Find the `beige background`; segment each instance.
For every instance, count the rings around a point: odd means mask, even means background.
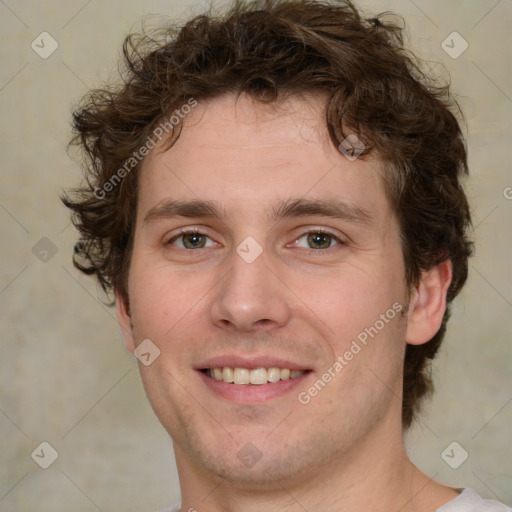
[[[0,198],[2,261],[0,276],[0,312],[2,320],[0,370],[0,512],[28,511],[53,512],[83,511],[144,512],[158,509],[180,497],[171,444],[146,402],[134,360],[122,346],[113,311],[100,303],[95,283],[73,270],[70,259],[75,233],[57,196],[64,188],[78,184],[81,170],[66,154],[71,107],[88,88],[99,85],[115,73],[118,52],[125,34],[138,27],[143,15],[150,24],[203,10],[201,3],[155,0],[70,1],[0,0],[0,13],[2,38],[0,80],[2,186]],[[423,57],[446,66],[468,119],[471,178],[467,188],[474,210],[476,250],[467,287],[454,306],[453,320],[435,371],[437,394],[420,424],[409,434],[408,445],[413,460],[429,474],[451,485],[471,487],[486,496],[512,503],[512,295],[511,234],[512,198],[510,165],[512,97],[511,58],[512,0],[366,0],[358,3],[372,13],[390,9],[405,16],[412,45]],[[57,450],[59,457],[49,469],[41,469],[29,455],[44,440]],[[48,31],[60,46],[48,59],[42,59],[29,45],[42,31]],[[469,453],[469,458],[456,470],[446,465],[440,453],[455,440]],[[441,42],[455,30],[470,44],[466,52],[454,60],[441,47]]]

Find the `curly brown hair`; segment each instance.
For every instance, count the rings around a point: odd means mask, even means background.
[[[227,93],[247,93],[261,102],[272,102],[283,96],[310,92],[326,95],[325,121],[332,141],[337,147],[350,130],[367,146],[363,155],[376,154],[385,166],[385,188],[399,224],[408,287],[416,286],[422,273],[449,259],[453,266],[453,278],[447,294],[448,305],[457,295],[466,281],[471,244],[467,236],[471,221],[467,200],[459,181],[468,172],[464,139],[455,114],[459,111],[447,84],[439,84],[422,71],[417,59],[404,48],[403,29],[397,18],[386,13],[365,20],[350,1],[260,0],[236,3],[224,15],[205,14],[195,17],[182,27],[166,26],[149,35],[145,32],[128,36],[123,45],[125,69],[121,72],[122,84],[89,91],[74,114],[74,143],[84,149],[86,183],[61,199],[73,211],[73,221],[82,236],[75,248],[74,265],[82,271],[96,276],[105,291],[119,290],[126,299],[137,196],[137,178],[141,163],[132,159],[144,145],[153,140],[157,127],[192,98],[200,102]],[[418,346],[408,345],[405,354],[402,423],[409,428],[424,397],[433,391],[428,368],[444,336],[449,315],[448,307],[439,331],[429,342]],[[179,136],[182,126],[180,121],[169,132],[169,148]]]

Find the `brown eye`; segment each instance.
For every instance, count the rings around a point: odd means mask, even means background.
[[[187,233],[183,233],[175,237],[169,241],[169,245],[175,245],[182,249],[199,249],[207,247],[214,245],[208,236],[198,232],[191,232]]]
[[[331,243],[334,241],[334,237],[326,233],[318,232],[314,233],[307,234],[307,241],[309,248],[316,249],[325,249],[331,247]]]
[[[206,237],[198,233],[191,233],[183,236],[183,245],[187,248],[191,249],[204,247],[206,242]]]

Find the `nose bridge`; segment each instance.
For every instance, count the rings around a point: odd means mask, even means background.
[[[226,276],[221,282],[217,289],[211,305],[211,316],[215,325],[232,330],[250,331],[255,330],[268,330],[285,325],[289,318],[289,306],[287,297],[270,267],[272,263],[262,250],[256,256],[250,240],[240,244],[230,257]]]

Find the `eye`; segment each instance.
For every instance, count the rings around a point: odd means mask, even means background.
[[[320,249],[327,249],[340,244],[340,240],[332,234],[320,231],[314,231],[307,233],[296,240],[295,245],[302,248],[317,250]]]
[[[195,231],[188,232],[183,232],[172,238],[167,242],[167,245],[174,245],[182,249],[200,249],[208,247],[214,246],[215,244],[208,236],[202,233]]]

